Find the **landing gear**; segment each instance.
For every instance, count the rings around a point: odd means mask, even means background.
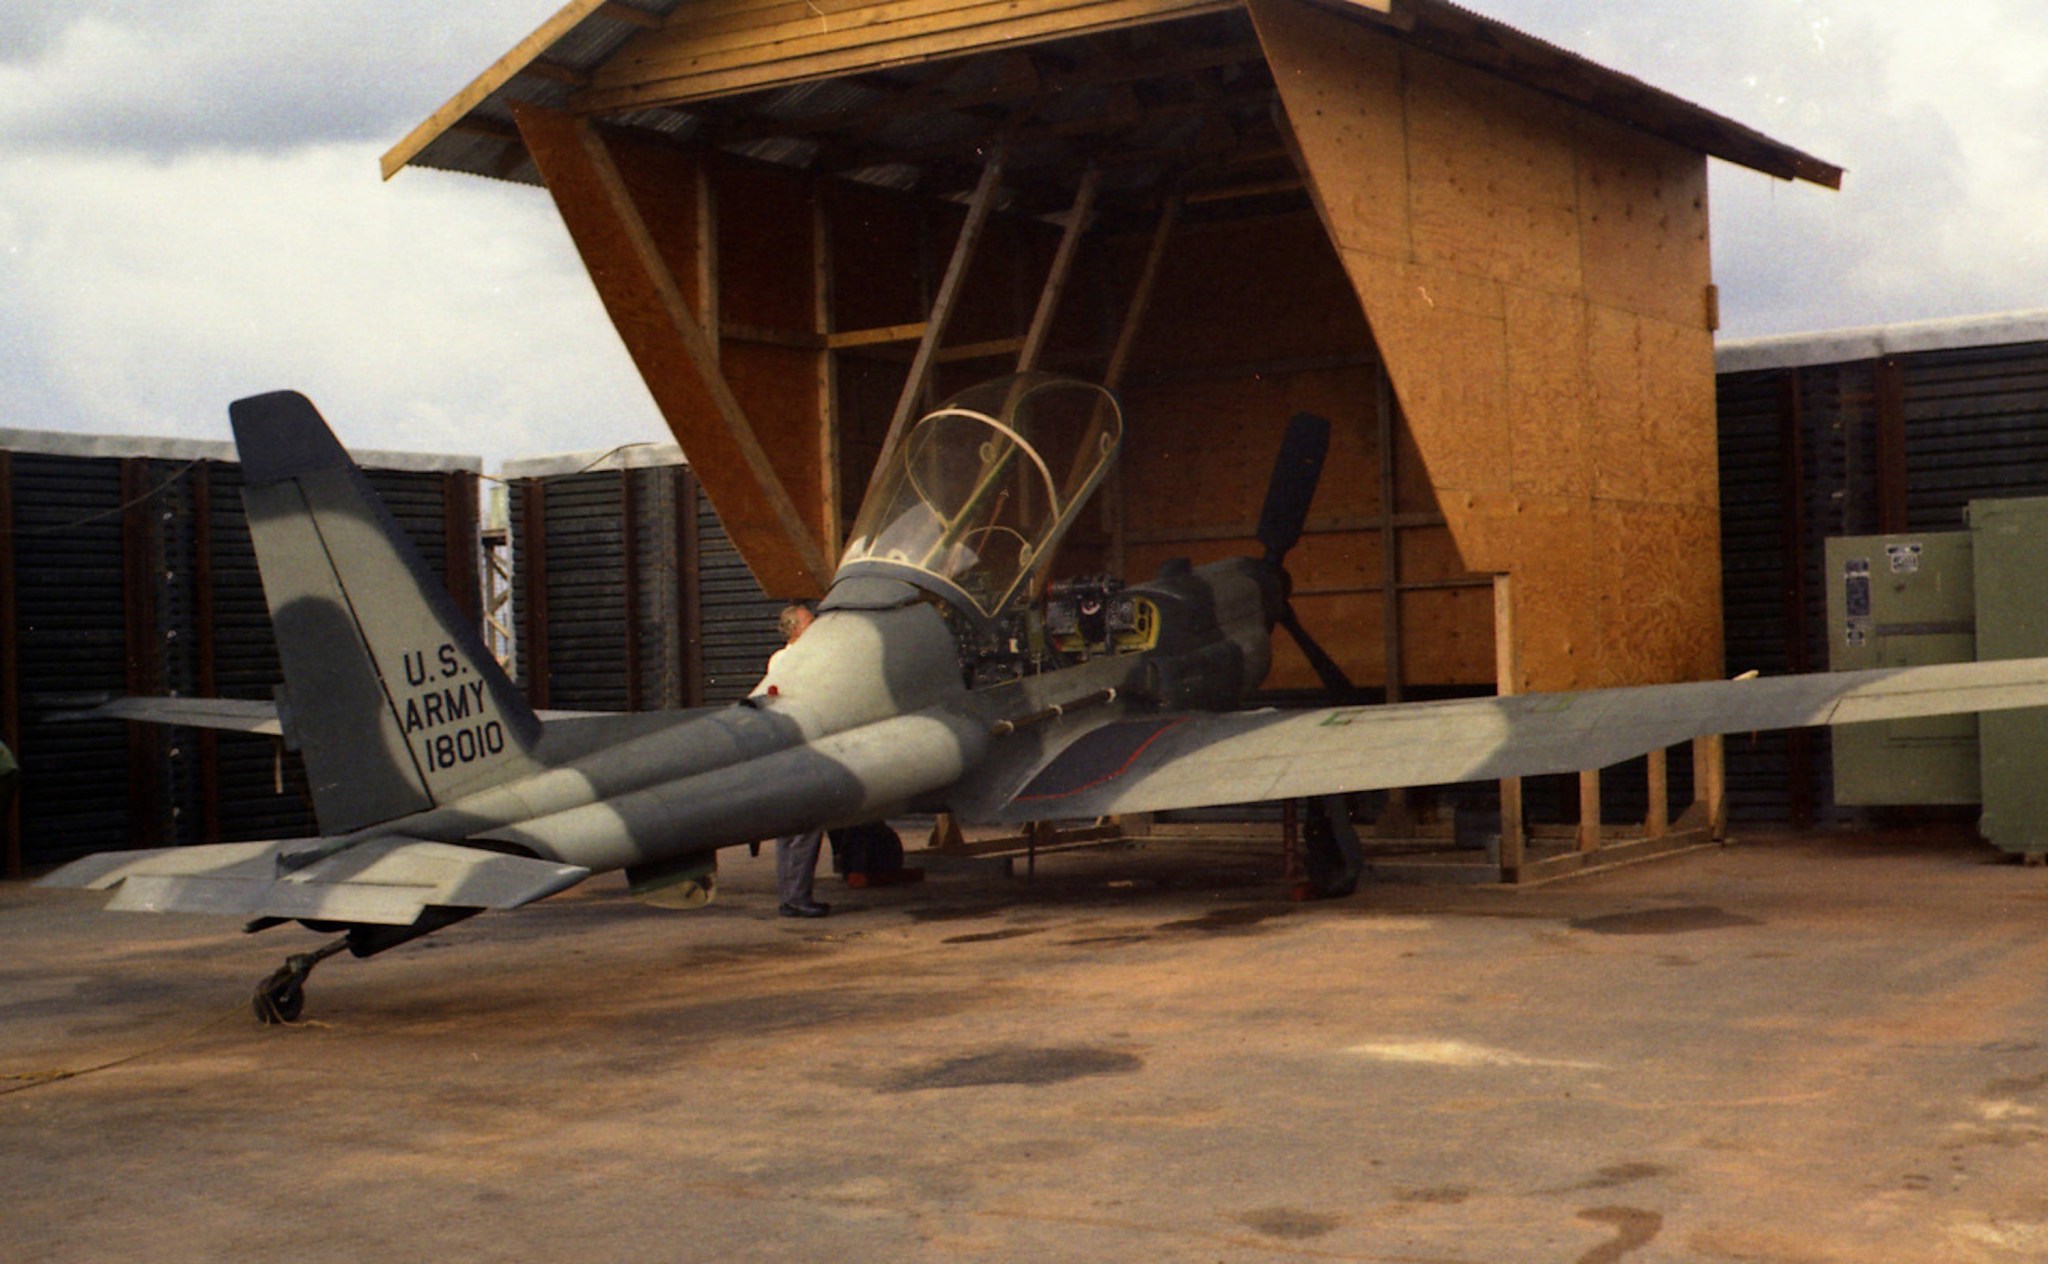
[[[1363,851],[1354,826],[1350,820],[1347,800],[1341,795],[1307,800],[1302,820],[1302,834],[1309,887],[1315,898],[1342,898],[1355,892],[1363,870]]]
[[[344,935],[319,949],[308,953],[295,954],[258,984],[251,1000],[252,1011],[259,1024],[274,1025],[296,1022],[303,1010],[305,982],[317,963],[350,947],[350,936]]]

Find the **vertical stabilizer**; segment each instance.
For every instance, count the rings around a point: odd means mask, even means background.
[[[355,465],[304,395],[279,391],[234,402],[230,413],[243,466],[247,515],[283,665],[291,720],[304,758],[322,831],[330,836],[419,811],[525,772],[540,723]]]

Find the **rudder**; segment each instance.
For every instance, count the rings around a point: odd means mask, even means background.
[[[420,811],[527,771],[540,722],[442,586],[432,578],[412,543],[306,397],[288,390],[235,401],[229,409],[245,476],[244,503],[284,670],[290,724],[303,753],[322,833],[333,835]]]

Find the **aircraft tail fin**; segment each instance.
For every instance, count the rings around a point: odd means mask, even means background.
[[[230,414],[243,467],[245,508],[284,670],[290,728],[304,757],[320,827],[329,836],[420,811],[527,771],[541,723],[442,586],[428,572],[418,552],[307,398],[295,392],[276,392],[234,402]]]

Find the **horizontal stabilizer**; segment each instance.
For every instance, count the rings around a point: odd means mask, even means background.
[[[53,723],[112,719],[250,733],[281,737],[283,730],[274,701],[198,697],[119,697],[87,709],[52,714],[47,717]]]
[[[128,696],[113,699],[88,708],[52,713],[45,718],[52,722],[78,722],[98,720],[124,720],[283,737],[283,725],[275,701],[202,697],[154,697]],[[649,714],[579,710],[542,710],[534,713],[543,723],[552,723],[559,720],[599,720],[616,715]]]
[[[249,918],[269,917],[354,924],[411,925],[429,908],[508,909],[566,890],[590,874],[585,868],[427,840],[389,837],[370,840],[298,869],[280,871],[279,853],[305,846],[305,839],[99,853],[69,864],[42,879],[41,885],[116,891],[108,907],[127,911],[204,913]]]
[[[1091,817],[1570,772],[1601,767],[1706,735],[2048,706],[2048,657],[1855,672],[1839,672],[1406,704],[1224,714],[1164,714],[1119,720],[1083,734],[1046,762],[994,817],[1004,822]]]

